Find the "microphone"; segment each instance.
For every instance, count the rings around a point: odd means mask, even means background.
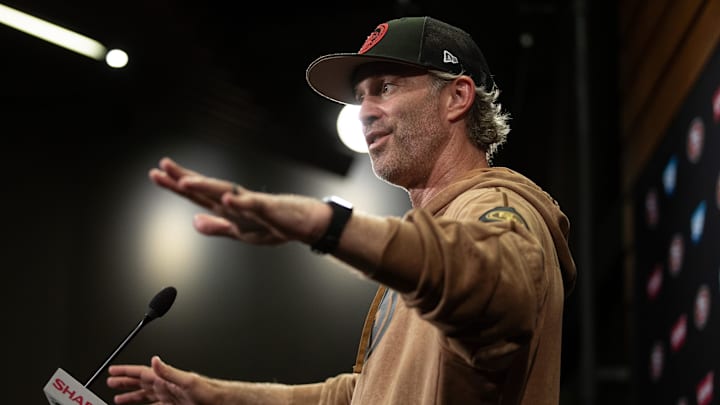
[[[175,288],[171,286],[165,288],[156,294],[149,303],[149,308],[144,317],[125,339],[121,342],[115,350],[88,380],[83,386],[88,387],[95,379],[121,351],[138,332],[146,325],[153,320],[163,316],[170,308],[174,302],[177,292]]]
[[[178,291],[173,287],[166,287],[154,296],[149,304],[149,308],[140,322],[88,380],[84,386],[60,367],[43,388],[50,405],[108,405],[88,388],[96,378],[144,326],[153,320],[163,316],[170,308],[174,302]]]

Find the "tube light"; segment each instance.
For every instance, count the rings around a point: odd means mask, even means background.
[[[1,4],[0,5],[0,22],[11,27],[46,41],[91,58],[98,60],[104,60],[107,51],[106,47],[99,42],[95,40],[46,21]]]

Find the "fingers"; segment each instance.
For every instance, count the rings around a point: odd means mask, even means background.
[[[158,168],[155,168],[150,171],[150,178],[157,183],[163,186],[172,186],[176,185],[177,181],[182,178],[188,176],[195,176],[200,174],[198,173],[184,168],[176,163],[172,159],[165,157],[159,163]]]
[[[193,224],[197,231],[203,234],[211,236],[221,236],[235,238],[239,237],[237,228],[235,224],[226,218],[205,214],[198,214],[194,217]]]
[[[232,216],[233,220],[206,214],[197,214],[194,219],[194,226],[200,233],[211,236],[220,236],[233,238],[245,242],[253,244],[277,244],[285,242],[289,239],[276,229],[251,212],[241,212],[243,213],[227,214]]]
[[[113,389],[124,390],[137,389],[141,385],[139,378],[134,377],[120,376],[112,376],[107,378],[106,382],[108,387]]]
[[[189,385],[193,377],[192,373],[177,369],[165,363],[156,355],[151,360],[151,367],[136,365],[112,365],[108,371],[110,375],[107,380],[108,387],[127,391],[114,396],[114,403],[119,404],[133,404],[160,401],[159,403],[177,403],[170,400],[183,392],[181,388]]]
[[[194,373],[178,369],[163,362],[158,356],[154,356],[151,361],[152,368],[158,377],[155,381],[152,388],[159,404],[185,404],[208,403],[199,396],[194,387],[198,386],[197,381],[198,375]]]
[[[160,169],[154,168],[149,171],[149,178],[156,184],[191,200],[197,204],[207,208],[211,209],[213,205],[213,201],[205,196],[188,192],[181,187],[177,179],[172,177],[166,172]]]
[[[222,180],[214,179],[201,175],[198,173],[184,168],[178,165],[169,158],[163,158],[160,163],[160,167],[151,169],[148,174],[149,178],[156,184],[180,195],[207,209],[216,210],[216,207],[221,204],[220,199],[224,193],[232,192],[234,188],[234,183]]]
[[[229,237],[252,243],[269,244],[288,240],[285,236],[266,221],[263,214],[267,202],[264,194],[252,192],[230,181],[209,177],[187,169],[179,165],[169,158],[163,158],[159,164],[159,168],[154,168],[149,171],[149,178],[158,185],[183,196],[212,212],[215,215],[197,214],[193,222],[195,229],[204,235]]]
[[[192,373],[178,369],[167,364],[162,361],[159,356],[153,356],[151,363],[152,368],[156,375],[160,377],[163,382],[176,385],[182,387],[188,386],[193,377]]]
[[[183,167],[170,158],[168,157],[163,157],[159,163],[159,167],[171,177],[177,179],[188,176],[200,175],[196,172]]]
[[[135,389],[139,387],[143,378],[153,378],[149,375],[153,372],[149,367],[141,365],[113,365],[108,368],[109,377],[107,379],[107,384],[110,388],[121,389]]]
[[[108,370],[109,376],[106,381],[107,386],[113,389],[129,391],[114,396],[114,402],[117,404],[133,404],[157,400],[156,396],[152,389],[153,383],[156,379],[154,372],[150,367],[139,365],[111,365]]]
[[[155,395],[150,395],[144,390],[141,389],[139,390],[117,394],[113,398],[113,400],[116,405],[146,403],[149,401],[155,401],[156,399]]]
[[[181,190],[198,194],[202,194],[208,197],[218,201],[226,194],[239,195],[246,190],[232,182],[215,178],[198,175],[193,175],[191,176],[185,176],[178,181],[178,186]]]
[[[177,191],[186,192],[202,193],[214,199],[218,199],[222,194],[230,192],[239,192],[240,188],[232,182],[227,181],[205,176],[197,172],[184,168],[169,158],[165,157],[159,162],[159,168],[150,170],[150,177],[158,184],[165,187],[171,188]]]
[[[179,187],[177,184],[177,180],[169,176],[166,172],[158,168],[154,168],[149,171],[149,176],[152,181],[157,184],[165,188],[171,189],[174,191],[180,191]]]
[[[108,369],[108,373],[112,376],[127,376],[139,378],[144,370],[148,370],[149,368],[148,366],[140,365],[111,365]]]

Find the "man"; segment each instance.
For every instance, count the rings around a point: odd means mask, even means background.
[[[312,63],[306,73],[311,88],[332,101],[361,104],[360,116],[375,175],[407,191],[413,208],[401,218],[379,217],[353,210],[350,204],[337,198],[324,201],[302,196],[259,193],[193,172],[166,158],[149,174],[153,181],[208,208],[213,214],[198,214],[193,225],[203,234],[234,238],[247,243],[274,244],[296,241],[310,245],[315,252],[331,254],[381,284],[366,321],[354,370],[315,384],[297,385],[267,384],[220,380],[177,369],[154,357],[150,366],[120,365],[110,367],[109,387],[129,391],[115,396],[116,404],[143,403],[182,405],[237,404],[382,404],[405,405],[442,404],[559,404],[562,317],[565,298],[575,283],[575,268],[567,243],[569,222],[551,197],[525,177],[506,168],[491,168],[489,162],[510,131],[497,100],[498,92],[481,51],[466,32],[430,17],[408,17],[381,24],[370,34],[358,53],[325,55]]]

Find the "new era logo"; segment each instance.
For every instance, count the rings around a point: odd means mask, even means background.
[[[446,50],[444,50],[443,55],[443,62],[446,63],[451,63],[456,64],[458,63],[458,59],[453,54]]]

